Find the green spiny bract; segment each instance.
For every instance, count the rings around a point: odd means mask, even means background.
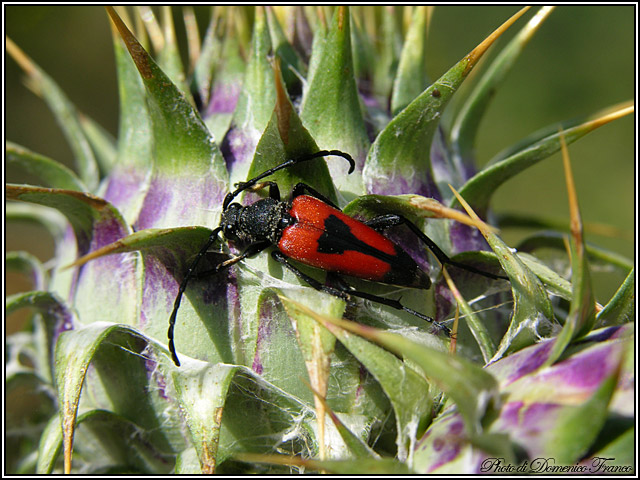
[[[606,465],[623,468],[633,461],[633,332],[635,276],[629,261],[583,243],[579,213],[572,211],[571,258],[559,254],[553,264],[572,268],[566,279],[530,253],[542,248],[565,248],[559,233],[548,232],[525,238],[516,254],[492,231],[447,207],[462,209],[450,183],[483,218],[489,217],[492,193],[504,182],[600,125],[631,111],[629,105],[535,134],[478,170],[472,157],[476,132],[490,95],[549,10],[541,8],[483,71],[451,122],[441,121],[445,108],[489,44],[481,44],[433,83],[426,77],[426,31],[433,11],[425,7],[345,8],[306,7],[276,8],[215,7],[199,51],[185,76],[172,35],[171,16],[164,10],[165,33],[152,37],[155,61],[111,10],[120,95],[120,131],[116,142],[76,110],[57,85],[9,40],[7,48],[56,115],[75,156],[76,172],[18,145],[6,143],[6,159],[38,176],[40,184],[6,186],[8,203],[6,219],[33,221],[46,227],[56,242],[56,258],[45,266],[26,252],[7,253],[6,268],[31,275],[34,290],[7,298],[7,314],[27,306],[35,310],[29,329],[7,338],[7,396],[11,400],[27,391],[39,404],[10,427],[13,472],[158,473],[322,471],[340,473],[471,473],[521,467],[527,473],[554,466],[592,467],[599,457],[616,458]],[[486,269],[504,270],[511,282],[496,282],[453,269],[446,273],[403,229],[388,234],[419,260],[435,283],[429,292],[354,282],[361,289],[398,299],[449,324],[460,310],[455,350],[420,319],[366,302],[346,303],[307,287],[262,255],[238,264],[227,273],[191,282],[179,313],[175,339],[183,366],[175,368],[166,349],[167,322],[184,270],[218,222],[222,201],[231,186],[286,160],[324,148],[344,150],[356,158],[357,170],[350,176],[334,158],[273,175],[283,193],[304,180],[358,219],[395,211],[415,220],[454,259]],[[625,271],[628,277],[604,307],[595,303],[588,271],[591,262]],[[237,251],[221,242],[201,266],[206,270]],[[190,10],[184,12],[189,31],[195,31]],[[149,11],[134,10],[149,19]]]

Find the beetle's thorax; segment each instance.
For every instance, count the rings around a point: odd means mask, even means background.
[[[285,228],[296,221],[289,213],[289,207],[287,203],[270,198],[266,198],[247,206],[243,206],[237,203],[232,203],[222,214],[221,224],[225,236],[228,240],[237,241],[243,244],[249,244],[267,241],[276,244]]]

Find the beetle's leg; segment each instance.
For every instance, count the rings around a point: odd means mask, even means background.
[[[256,255],[271,245],[271,242],[261,242],[250,245],[243,253],[237,256],[231,257],[216,265],[216,267],[212,269],[192,274],[191,279],[198,279],[198,280],[206,278],[216,274],[249,257]]]
[[[324,292],[342,299],[346,301],[350,301],[349,293],[341,289],[325,285],[313,278],[307,275],[288,262],[288,257],[281,252],[276,250],[274,250],[271,254],[273,258],[313,288],[319,291]]]
[[[281,164],[274,167],[245,182],[241,182],[236,190],[227,194],[223,203],[223,210],[225,210],[235,197],[241,193],[241,192],[250,188],[264,178],[278,171],[306,161],[322,157],[331,156],[339,156],[348,161],[350,165],[349,174],[352,173],[355,168],[355,162],[349,154],[336,150],[322,150],[311,154],[302,156],[295,159],[291,159],[286,161]]]
[[[322,194],[310,186],[306,184],[302,183],[297,183],[293,189],[291,197],[293,199],[301,195],[305,192],[327,204],[339,210],[339,208],[332,201]]]
[[[451,260],[435,243],[414,224],[405,217],[397,214],[387,214],[376,217],[365,222],[364,223],[375,230],[380,231],[395,226],[403,224],[407,226],[433,253],[442,265],[450,265],[480,275],[493,279],[503,279],[508,280],[508,277],[483,271],[472,266]]]
[[[212,231],[208,240],[198,253],[190,265],[180,285],[178,293],[174,302],[174,306],[169,321],[168,335],[169,343],[169,349],[173,360],[176,365],[180,366],[175,347],[174,338],[174,331],[177,313],[179,309],[182,297],[186,289],[189,282],[192,278],[201,278],[221,271],[248,257],[256,254],[268,247],[270,243],[263,243],[255,244],[247,248],[242,254],[224,261],[219,264],[212,270],[198,274],[193,273],[196,267],[202,258],[217,239],[218,235],[222,228],[218,227]]]
[[[361,298],[400,310],[404,311],[430,323],[432,323],[440,328],[449,336],[451,332],[447,326],[434,321],[434,319],[428,316],[402,305],[399,301],[386,298],[364,292],[357,291],[350,286],[340,277],[334,274],[334,277],[340,279],[338,286],[334,287],[328,286],[307,275],[288,262],[287,256],[278,251],[272,251],[272,257],[297,276],[316,290],[324,292],[342,299],[346,301],[350,300],[352,296]]]

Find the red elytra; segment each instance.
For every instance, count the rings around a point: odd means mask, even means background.
[[[334,208],[318,199],[307,195],[300,195],[293,200],[289,213],[296,219],[296,223],[284,229],[277,245],[279,250],[289,257],[302,263],[327,271],[378,282],[411,287],[429,289],[431,282],[426,273],[420,269],[413,259],[398,246],[374,229]]]

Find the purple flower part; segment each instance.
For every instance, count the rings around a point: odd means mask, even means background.
[[[507,357],[487,366],[487,370],[500,380],[505,386],[510,384],[522,377],[527,375],[537,370],[547,359],[556,340],[547,340],[521,350]]]
[[[448,287],[445,280],[443,280],[435,284],[435,297],[436,317],[436,321],[440,321],[447,320],[453,314],[456,303],[455,297]]]
[[[384,172],[386,174],[368,178],[365,186],[369,194],[389,195],[416,194],[429,198],[433,198],[439,201],[442,200],[441,194],[430,173],[426,172],[417,173],[409,177],[393,172]]]
[[[274,302],[271,300],[267,300],[260,305],[259,322],[256,345],[256,349],[252,365],[252,369],[258,374],[262,374],[264,369],[261,359],[261,350],[271,348],[271,343],[269,338],[272,334],[272,326],[271,322],[274,321]]]
[[[170,312],[173,307],[173,303],[178,292],[179,286],[179,282],[168,270],[166,265],[154,255],[143,252],[144,268],[144,281],[140,321],[139,327],[143,330],[146,326],[146,319],[151,318],[157,318],[157,312]]]
[[[130,255],[110,255],[95,259],[80,268],[77,281],[74,298],[74,304],[82,311],[82,306],[89,301],[109,302],[105,306],[105,317],[115,321],[116,311],[120,307],[124,308],[118,312],[128,318],[118,318],[120,322],[133,324],[135,312],[126,309],[133,305],[132,292],[136,292],[135,275],[135,264]],[[94,222],[91,242],[88,251],[95,251],[126,236],[129,232],[122,220],[114,215],[113,211],[107,208],[103,208],[99,219]],[[107,288],[93,298],[85,298],[93,292],[94,285],[101,285]],[[114,314],[114,318],[109,317]]]
[[[49,315],[55,319],[55,324],[52,330],[52,345],[55,345],[60,334],[64,332],[75,328],[74,321],[74,314],[63,304],[55,302],[51,304],[47,309]]]
[[[354,399],[354,403],[357,403],[364,392],[364,386],[367,381],[370,377],[370,373],[363,364],[360,364],[359,369],[359,382],[355,394]]]
[[[202,298],[205,305],[216,306],[227,309],[228,296],[227,287],[230,286],[229,271],[227,270],[200,280],[194,281],[194,286],[198,285],[202,285]],[[212,270],[219,263],[218,259],[214,262],[209,262],[205,260],[197,269],[204,271]],[[224,259],[228,258],[225,254]]]
[[[614,372],[618,365],[621,345],[616,342],[597,343],[548,368],[543,369],[532,375],[547,359],[556,339],[544,341],[522,350],[487,367],[488,370],[506,386],[521,378],[526,382],[520,388],[535,389],[537,384],[542,388],[559,387],[558,395],[568,398],[590,397],[604,380]]]
[[[463,160],[460,170],[462,175],[462,178],[465,183],[474,176],[476,175],[477,169],[474,163],[470,160]]]
[[[65,258],[65,254],[62,250],[70,249],[72,248],[77,250],[77,246],[75,233],[71,225],[68,223],[65,229],[63,240],[56,245],[56,258]],[[79,269],[74,269],[73,272],[68,295],[65,300],[72,302],[74,292],[76,291],[78,279]],[[58,267],[62,267],[62,265],[58,265]]]
[[[228,282],[226,290],[227,294],[228,315],[230,338],[239,338],[242,336],[243,328],[243,322],[239,289],[237,280],[237,276],[235,268],[231,268],[228,273]]]
[[[463,176],[455,167],[454,158],[446,138],[445,133],[442,127],[438,127],[433,138],[430,151],[431,167],[435,181],[442,188],[448,189],[447,184],[457,187],[463,184]]]
[[[111,203],[127,218],[136,217],[137,211],[131,211],[134,209],[138,210],[140,207],[140,199],[145,193],[148,181],[148,175],[138,169],[128,165],[127,167],[114,169],[110,175],[105,193],[104,194],[104,199]]]
[[[113,216],[110,213],[104,216],[98,221],[93,224],[93,234],[90,246],[90,251],[94,251],[112,243],[128,235],[128,229],[121,219]]]
[[[426,464],[420,465],[416,465],[421,473],[429,473],[441,466],[454,460],[458,457],[463,448],[467,447],[468,441],[465,431],[463,421],[460,415],[456,413],[443,418],[433,425],[417,443],[415,458],[421,457],[426,460]]]
[[[366,108],[374,108],[381,109],[380,103],[379,102],[377,98],[367,91],[367,93],[363,93],[362,92],[361,97]]]
[[[604,344],[597,344],[582,351],[542,371],[532,379],[536,383],[542,383],[548,385],[562,385],[562,395],[581,395],[587,398],[592,395],[602,382],[615,371],[619,362],[619,344],[608,342]]]
[[[216,114],[229,113],[234,113],[241,89],[241,83],[220,83],[213,86],[209,103],[206,108],[205,117],[206,118]]]
[[[527,404],[521,401],[505,403],[500,416],[492,426],[492,431],[497,433],[501,432],[508,433],[510,437],[525,449],[531,458],[548,453],[547,447],[548,435],[554,431],[556,422],[565,412],[566,407],[560,404],[537,402]]]
[[[219,210],[226,193],[226,185],[211,175],[166,176],[156,175],[151,181],[136,224],[136,229],[177,227],[182,226],[202,225],[213,227],[210,220],[213,216],[213,211]]]
[[[150,348],[146,348],[142,353],[142,355],[145,360],[145,370],[147,374],[147,378],[149,382],[154,382],[156,386],[156,391],[163,400],[168,400],[172,397],[167,392],[167,385],[165,377],[157,367],[158,363],[155,356]]]
[[[588,337],[583,340],[575,343],[578,344],[596,342],[603,342],[607,340],[620,338],[624,338],[626,335],[625,329],[620,326],[615,326],[600,330],[594,333],[589,334]]]
[[[242,166],[248,167],[252,160],[259,138],[259,133],[253,136],[236,126],[232,125],[225,136],[221,146],[221,150],[226,162],[227,169],[230,173]]]
[[[427,246],[412,232],[405,226],[398,226],[385,231],[384,235],[394,243],[400,247],[413,258],[419,267],[427,273],[431,271],[431,264],[429,261],[429,251]]]
[[[452,222],[450,230],[450,237],[452,244],[454,254],[466,251],[471,251],[488,250],[490,249],[486,241],[478,229],[458,222]]]

